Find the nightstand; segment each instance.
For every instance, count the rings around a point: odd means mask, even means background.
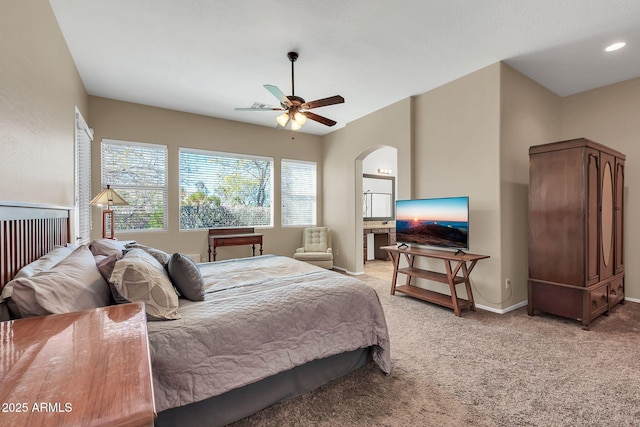
[[[153,426],[155,409],[144,305],[140,303],[130,303],[71,313],[36,317],[0,323],[0,405],[0,420],[3,425],[25,426],[29,425],[126,426]]]

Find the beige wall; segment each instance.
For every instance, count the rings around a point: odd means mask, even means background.
[[[168,144],[170,159],[169,182],[169,231],[119,235],[123,239],[134,239],[162,248],[206,256],[206,232],[179,232],[177,221],[177,151],[179,146],[275,156],[275,227],[265,229],[265,252],[288,255],[299,245],[301,229],[284,229],[279,226],[279,161],[284,157],[318,162],[320,172],[318,221],[334,229],[337,266],[351,272],[362,272],[362,215],[360,202],[362,159],[379,147],[388,146],[398,148],[398,198],[468,194],[471,199],[471,251],[491,255],[491,259],[479,263],[473,275],[478,303],[500,311],[526,299],[526,222],[528,182],[528,145],[585,136],[627,154],[625,196],[625,247],[627,296],[640,300],[639,268],[631,262],[640,250],[635,219],[640,209],[633,192],[640,179],[635,165],[640,149],[636,141],[640,125],[640,78],[564,98],[560,98],[504,64],[494,64],[427,93],[401,101],[362,118],[324,137],[298,134],[200,116],[87,96],[47,0],[35,0],[27,2],[8,2],[0,15],[0,58],[0,150],[2,165],[0,169],[0,200],[71,206],[74,200],[74,109],[76,105],[96,134],[93,158],[93,194],[100,190],[99,141],[108,138]],[[231,248],[225,257],[249,255],[249,248]],[[100,233],[100,217],[95,210],[93,238]],[[513,280],[513,294],[503,288],[506,278]]]
[[[323,151],[321,137],[250,125],[181,112],[95,97],[89,97],[90,125],[95,131],[94,148],[92,152],[92,182],[93,194],[100,192],[100,142],[103,138],[161,144],[167,145],[169,161],[168,180],[169,195],[168,232],[119,233],[116,237],[122,240],[133,240],[168,251],[202,255],[203,262],[207,255],[207,231],[180,231],[178,221],[179,186],[178,179],[178,148],[183,147],[274,157],[274,227],[258,229],[264,234],[264,251],[268,253],[290,256],[301,243],[302,232],[300,227],[280,227],[280,160],[284,158],[317,162],[319,174],[318,181],[318,194],[322,195],[322,159]],[[251,255],[251,246],[219,249],[219,259]],[[99,237],[101,228],[100,208],[94,208],[92,238]],[[322,197],[320,195],[318,209],[318,222],[322,223]]]
[[[561,120],[560,115],[561,98],[557,95],[505,64],[501,64],[500,91],[500,171],[501,185],[500,194],[501,212],[501,277],[502,309],[506,309],[527,300],[528,258],[527,248],[528,242],[528,233],[529,147],[559,140]],[[505,283],[509,279],[511,284],[511,289],[505,289]]]
[[[640,250],[640,244],[632,237],[638,234],[638,225],[630,219],[640,214],[640,201],[634,199],[631,189],[636,187],[640,178],[640,174],[634,170],[634,160],[640,153],[636,136],[640,131],[637,113],[640,109],[640,78],[561,98],[503,63],[501,78],[501,193],[502,215],[502,283],[509,277],[513,286],[513,295],[503,288],[502,292],[506,299],[503,309],[526,300],[527,258],[526,250],[528,203],[528,146],[582,137],[586,137],[612,147],[627,155],[625,179],[625,246],[626,298],[640,300],[640,286],[635,279],[640,273],[640,268],[630,261]]]
[[[215,119],[91,97],[91,124],[96,130],[96,142],[101,137],[167,143],[177,159],[177,141],[185,134],[193,136],[193,147],[245,152],[254,154],[282,156],[318,161],[324,176],[324,209],[320,206],[319,223],[334,229],[335,266],[351,272],[362,272],[362,224],[359,200],[363,157],[380,147],[390,146],[398,148],[398,198],[425,197],[468,194],[471,200],[471,252],[489,254],[491,259],[478,264],[472,276],[478,304],[501,311],[526,301],[528,190],[528,146],[585,136],[627,153],[627,189],[636,181],[633,169],[635,117],[640,97],[640,78],[563,99],[503,63],[497,63],[427,93],[401,101],[350,123],[346,127],[321,138],[303,135],[292,146],[289,133]],[[170,212],[169,233],[144,233],[120,236],[171,249],[206,255],[206,239],[203,232],[177,232],[176,212]],[[267,252],[287,255],[299,242],[299,230],[283,229],[266,230]],[[640,288],[630,279],[640,273],[627,261],[627,295],[632,298],[640,298]],[[640,208],[627,190],[625,210],[628,219]],[[640,250],[633,239],[626,238],[626,260]],[[627,219],[625,236],[633,235],[636,225]],[[94,175],[94,191],[99,190],[99,175]],[[177,206],[177,193],[170,196],[170,205]],[[177,182],[177,171],[170,171],[170,181]],[[243,252],[230,252],[227,256],[246,256]],[[505,289],[505,280],[510,278],[512,289]],[[93,228],[99,230],[99,219]]]
[[[362,160],[370,153],[381,147],[386,146],[397,148],[397,156],[398,170],[396,176],[398,192],[397,198],[411,198],[412,169],[411,152],[411,99],[407,98],[355,121],[343,128],[324,137],[324,217],[325,225],[333,229],[334,263],[337,267],[353,273],[363,272]]]
[[[638,166],[640,155],[640,119],[640,77],[631,80],[570,96],[562,99],[562,120],[561,139],[585,137],[613,148],[626,155],[625,172],[624,215],[625,213],[624,234],[625,285],[627,298],[640,301],[640,266],[634,262],[640,253],[640,226],[635,219],[640,217],[640,200],[637,196],[640,185],[640,171]]]
[[[0,119],[0,200],[67,206],[74,206],[74,123],[75,105],[86,118],[87,96],[48,1],[44,0],[3,2],[0,18]]]
[[[468,195],[470,199],[470,247],[469,252],[490,255],[491,259],[480,261],[473,272],[474,297],[479,305],[498,308],[501,300],[500,285],[501,250],[500,245],[501,226],[500,191],[500,100],[499,96],[500,74],[500,64],[494,64],[421,95],[415,98],[413,123],[414,129],[414,198],[462,196]],[[447,291],[446,286],[429,283],[420,283],[425,287],[440,291]],[[425,262],[423,266],[443,271],[442,262]],[[459,295],[464,295],[462,287],[458,287]]]

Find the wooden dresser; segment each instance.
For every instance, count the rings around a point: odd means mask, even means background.
[[[581,321],[585,328],[598,316],[608,311],[616,304],[624,300],[623,221],[624,166],[625,158],[623,154],[596,142],[582,138],[530,147],[529,236],[528,254],[529,260],[528,303],[528,314],[533,315],[536,310]]]
[[[140,303],[131,303],[66,314],[43,316],[0,323],[0,426],[153,426],[155,411],[144,305]]]

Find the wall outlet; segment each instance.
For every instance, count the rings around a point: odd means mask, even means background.
[[[505,289],[507,289],[507,291],[510,287],[511,289],[511,279],[507,278],[505,281]]]
[[[340,252],[339,249],[335,249],[334,253],[335,253],[336,256],[339,256]]]

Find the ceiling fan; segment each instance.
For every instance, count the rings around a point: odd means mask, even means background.
[[[292,93],[290,96],[286,96],[277,86],[267,84],[263,85],[266,89],[274,95],[280,102],[281,107],[270,107],[263,104],[258,104],[248,108],[235,108],[236,111],[286,111],[282,115],[278,116],[276,120],[280,126],[285,127],[290,120],[292,130],[299,130],[308,118],[327,126],[334,126],[337,122],[309,111],[315,108],[337,104],[344,103],[344,98],[339,95],[307,102],[302,98],[295,95],[294,74],[294,63],[298,58],[298,52],[288,52],[287,55],[291,63],[291,71]]]

